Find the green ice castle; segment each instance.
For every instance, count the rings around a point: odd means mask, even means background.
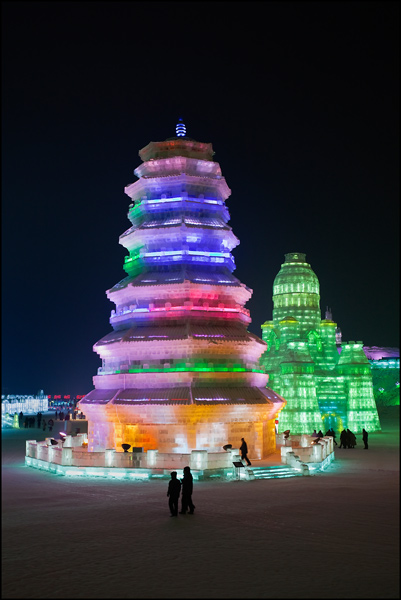
[[[332,426],[336,432],[348,427],[353,433],[361,432],[364,427],[368,431],[380,431],[380,424],[374,397],[370,364],[364,352],[362,341],[341,343],[341,333],[330,312],[326,309],[325,319],[321,320],[319,286],[318,279],[302,253],[288,253],[273,283],[273,320],[262,324],[262,336],[267,345],[267,349],[261,358],[261,363],[269,374],[269,386],[288,402],[279,416],[279,433],[289,429],[293,434],[310,433],[315,429],[324,433]]]

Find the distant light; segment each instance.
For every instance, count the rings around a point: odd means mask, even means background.
[[[185,125],[182,120],[180,118],[176,126],[176,136],[179,137],[185,137],[186,133],[186,129]]]

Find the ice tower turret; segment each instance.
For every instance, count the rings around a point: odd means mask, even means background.
[[[214,162],[212,144],[198,142],[186,136],[186,128],[180,119],[174,137],[161,142],[151,142],[138,153],[143,162],[134,172],[139,180],[124,189],[131,200],[128,216],[132,226],[120,236],[120,243],[129,251],[123,266],[128,276],[107,292],[107,296],[116,306],[109,319],[114,330],[96,343],[94,349],[104,361],[94,379],[95,388],[81,402],[89,421],[89,448],[118,447],[121,442],[167,452],[183,452],[192,449],[220,450],[225,443],[239,444],[241,435],[245,435],[254,457],[262,457],[275,449],[274,419],[284,404],[283,399],[266,387],[268,377],[258,360],[267,345],[247,330],[251,315],[245,306],[253,292],[233,275],[235,264],[232,250],[240,243],[228,225],[229,214],[226,204],[230,191],[218,163]]]
[[[301,253],[287,253],[285,256],[285,262],[281,265],[281,269],[275,279],[273,285],[273,323],[276,328],[280,321],[289,315],[297,319],[300,329],[300,336],[313,329],[317,329],[321,321],[320,308],[319,283],[315,274],[305,259],[305,254]]]

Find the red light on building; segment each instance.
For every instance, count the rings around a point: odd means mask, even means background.
[[[64,399],[70,399],[70,395],[64,395]]]

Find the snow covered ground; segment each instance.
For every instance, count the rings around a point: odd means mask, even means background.
[[[364,450],[360,434],[354,450],[337,450],[335,462],[323,473],[309,477],[252,481],[216,481],[195,482],[193,500],[196,507],[195,514],[170,518],[166,495],[167,481],[135,481],[75,480],[24,467],[25,439],[44,439],[46,434],[37,429],[2,431],[2,558],[2,598],[364,598],[399,598],[399,407],[389,407],[380,413],[383,432],[369,435],[369,451]]]

